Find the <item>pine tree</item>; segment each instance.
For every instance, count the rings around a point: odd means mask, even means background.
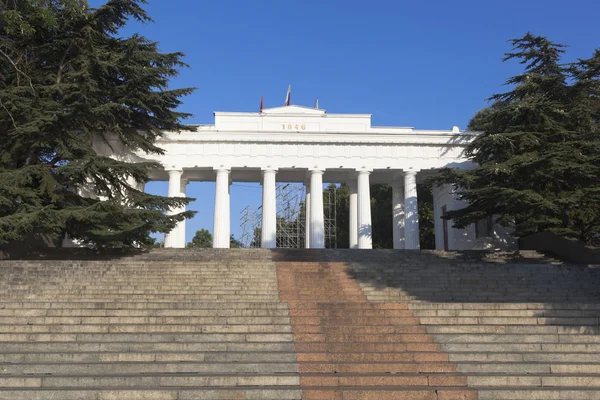
[[[183,97],[194,89],[168,89],[169,80],[178,74],[178,69],[185,66],[182,53],[159,53],[157,44],[140,35],[120,38],[119,31],[130,18],[143,22],[151,21],[142,7],[144,0],[111,0],[98,9],[91,9],[86,0],[0,0],[0,244],[43,237],[56,241],[66,235],[87,244],[102,247],[152,244],[149,232],[169,232],[178,221],[193,216],[190,212],[167,217],[165,210],[189,203],[192,199],[155,196],[138,191],[136,183],[148,182],[148,171],[159,166],[153,163],[131,163],[102,156],[92,145],[116,137],[126,149],[158,154],[163,151],[154,144],[164,130],[188,130],[180,121],[190,115],[176,111]],[[97,196],[85,195],[90,188]]]
[[[460,197],[468,201],[466,208],[449,212],[447,217],[453,219],[456,227],[462,228],[488,216],[494,216],[499,224],[513,228],[517,237],[541,231],[550,231],[565,236],[578,238],[591,244],[592,232],[598,228],[598,194],[600,173],[598,159],[600,144],[597,127],[598,97],[593,95],[598,83],[598,75],[591,72],[593,61],[583,61],[577,65],[563,65],[559,62],[565,48],[544,38],[527,33],[524,37],[512,40],[513,52],[507,53],[503,61],[516,59],[526,67],[524,73],[510,78],[507,83],[512,90],[491,97],[492,106],[477,113],[468,128],[482,131],[467,148],[465,155],[478,166],[468,171],[444,170],[433,182],[454,184]]]
[[[188,242],[186,247],[191,248],[212,248],[213,244],[213,237],[211,233],[206,229],[203,229],[196,231],[195,235],[190,242]]]

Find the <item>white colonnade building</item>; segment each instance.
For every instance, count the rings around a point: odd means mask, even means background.
[[[306,247],[323,249],[325,241],[323,205],[323,183],[347,183],[350,189],[349,206],[349,248],[372,249],[370,184],[389,183],[393,192],[393,244],[395,249],[419,249],[419,234],[417,182],[442,167],[463,168],[473,167],[463,155],[464,149],[477,133],[461,132],[456,126],[449,130],[418,130],[408,127],[372,127],[370,114],[327,114],[326,110],[290,105],[253,112],[215,112],[215,124],[199,125],[196,131],[168,132],[156,144],[165,150],[164,155],[132,154],[116,154],[132,161],[158,161],[165,169],[155,171],[152,180],[168,180],[168,196],[185,196],[187,183],[191,181],[216,181],[213,236],[213,247],[228,248],[230,239],[230,183],[235,182],[260,182],[262,186],[262,211],[261,247],[272,248],[276,246],[276,182],[299,182],[306,184]],[[434,188],[434,204],[436,249],[467,249],[493,246],[508,247],[512,244],[503,230],[496,226],[475,226],[464,229],[454,229],[451,222],[440,218],[445,212],[462,206],[452,192],[452,185]],[[165,237],[165,247],[185,248],[185,220]],[[115,147],[104,146],[106,152],[115,155]],[[175,208],[172,213],[183,211]]]

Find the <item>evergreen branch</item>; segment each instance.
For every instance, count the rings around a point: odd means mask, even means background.
[[[0,99],[0,106],[6,111],[10,118],[12,122],[13,127],[16,129],[17,129],[17,126],[14,118],[8,109],[4,104],[2,101],[1,97]]]
[[[29,86],[30,86],[32,90],[34,95],[37,95],[35,90],[33,86],[32,79],[28,75],[18,68],[14,61],[11,58],[11,57],[0,48],[0,54],[2,54],[12,65],[17,72],[17,77],[19,73],[21,74],[29,80]]]
[[[59,63],[59,68],[57,73],[56,84],[60,84],[61,82],[62,76],[65,66],[65,62],[68,55],[73,45],[73,42],[71,42],[65,51],[65,52]]]

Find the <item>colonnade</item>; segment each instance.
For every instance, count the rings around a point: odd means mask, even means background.
[[[416,178],[417,170],[405,170],[403,182],[401,180],[392,182],[393,242],[394,249],[419,249],[419,229]],[[349,248],[372,249],[371,201],[370,196],[370,178],[371,170],[362,168],[351,173],[347,183],[350,189],[349,202]],[[315,168],[309,170],[309,178],[306,183],[306,205],[305,242],[307,248],[325,248],[325,240],[323,197],[323,181],[324,169]],[[225,167],[214,168],[216,179],[213,236],[213,248],[228,248],[230,241],[230,169]],[[261,248],[276,248],[276,184],[277,168],[266,167],[262,169],[262,215]],[[169,177],[168,196],[173,197],[185,196],[187,180],[183,178],[183,169],[167,169]],[[185,221],[181,221],[165,238],[165,247],[185,247]],[[174,208],[169,214],[176,214],[184,210]]]

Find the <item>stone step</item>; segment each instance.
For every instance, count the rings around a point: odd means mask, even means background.
[[[135,310],[142,309],[177,309],[192,310],[199,309],[203,310],[242,309],[280,309],[287,310],[287,305],[276,300],[264,302],[245,301],[241,298],[239,302],[227,303],[223,303],[211,301],[191,301],[183,303],[182,302],[156,301],[135,301],[132,299],[129,301],[68,301],[64,302],[51,300],[47,301],[0,301],[0,309],[62,309],[66,308],[79,309],[126,310],[131,309]]]
[[[80,363],[40,363],[30,364],[26,363],[12,364],[0,364],[0,382],[2,382],[2,377],[7,375],[11,377],[35,375],[69,376],[104,375],[127,375],[158,374],[162,375],[173,374],[224,374],[228,375],[235,374],[288,374],[298,372],[298,363],[294,362],[283,363],[271,362],[250,363],[246,362],[177,362],[173,363],[165,362],[110,362],[94,363],[90,362]]]
[[[59,324],[80,325],[84,324],[95,325],[128,325],[133,324],[137,325],[144,324],[160,325],[173,324],[206,325],[262,325],[273,324],[277,325],[290,323],[290,317],[234,316],[227,317],[209,316],[202,317],[198,316],[169,316],[158,316],[136,317],[130,316],[120,317],[116,316],[78,317],[31,317],[27,316],[17,317],[0,317],[0,326],[9,324],[14,325],[42,325]],[[389,320],[397,320],[402,321],[401,317],[390,317]],[[352,319],[347,319],[346,323],[353,323]],[[366,318],[364,320],[374,320]]]
[[[409,303],[409,308],[414,310],[421,309],[444,310],[444,309],[485,310],[566,310],[600,310],[600,303],[521,303],[517,302],[485,303],[457,303],[449,302],[439,303],[427,301],[415,301]]]
[[[458,371],[468,374],[481,374],[486,373],[501,374],[505,374],[509,375],[518,373],[530,375],[535,374],[600,374],[600,364],[590,363],[586,363],[576,359],[576,363],[562,364],[558,364],[542,363],[538,362],[534,363],[521,362],[515,363],[460,363],[457,365]]]
[[[557,318],[547,317],[532,318],[524,317],[420,317],[421,324],[428,325],[450,325],[454,324],[461,325],[477,324],[484,325],[578,325],[576,326],[586,325],[597,326],[600,322],[600,318],[580,317],[571,318],[565,317],[555,317]]]
[[[414,310],[414,315],[421,317],[508,317],[512,318],[527,317],[569,317],[567,318],[583,317],[598,318],[600,315],[600,310]]]
[[[600,363],[600,354],[576,352],[578,353],[509,353],[499,353],[483,352],[463,353],[457,352],[449,355],[449,360],[453,362],[460,363],[478,362],[479,363],[517,363],[521,362],[530,363]]]
[[[54,352],[132,352],[287,352],[294,351],[294,344],[290,342],[227,342],[223,341],[215,342],[121,342],[49,342],[37,342],[25,341],[23,342],[0,342],[0,353],[25,352],[29,353]]]
[[[522,375],[517,375],[513,373],[505,375],[487,375],[483,374],[479,375],[470,374],[467,378],[468,385],[472,387],[501,387],[505,386],[512,387],[584,387],[589,389],[594,388],[600,390],[600,376],[580,375],[573,375],[565,376],[550,374]]]
[[[70,389],[107,387],[120,388],[143,388],[212,387],[222,387],[251,386],[260,387],[295,386],[300,384],[299,375],[286,373],[276,374],[245,374],[239,373],[230,375],[190,374],[179,373],[166,375],[139,375],[135,374],[125,375],[83,375],[79,376],[39,375],[0,377],[0,386],[6,389],[19,387],[36,388],[66,388]],[[356,388],[361,386],[372,387],[388,387],[396,390],[400,387],[413,387],[417,388],[430,387],[435,388],[444,387],[463,386],[467,378],[444,374],[390,374],[386,375],[363,373],[365,374],[306,374],[302,376],[303,386],[314,387]]]
[[[88,390],[79,390],[56,388],[36,388],[36,390],[10,390],[0,389],[0,400],[81,400],[188,400],[195,400],[236,399],[259,400],[302,400],[302,391],[296,386],[288,387],[280,386],[276,388],[263,388],[237,387],[204,389],[200,388],[158,388],[154,389],[140,388],[125,390],[117,390],[104,387],[89,388]]]
[[[580,334],[584,333],[589,334],[600,334],[600,327],[596,326],[587,326],[573,325],[569,326],[557,325],[480,325],[475,324],[471,325],[427,325],[425,329],[427,333],[436,334],[441,334],[448,333],[452,334],[463,333],[495,333],[499,334],[503,333],[510,334]]]
[[[519,343],[445,343],[440,345],[442,351],[452,354],[459,352],[497,352],[520,353],[595,353],[600,352],[600,343],[568,343],[564,344],[550,343],[527,343],[525,344]]]
[[[22,309],[13,308],[15,309],[0,309],[0,321],[7,317],[112,317],[288,317],[289,313],[284,309],[272,309],[268,308],[258,309],[99,309],[57,308]]]
[[[223,374],[182,374],[154,375],[133,374],[127,375],[113,375],[109,374],[93,376],[89,375],[76,376],[42,375],[10,376],[0,376],[0,387],[7,388],[41,388],[79,388],[90,387],[137,388],[142,387],[146,388],[191,387],[221,387],[254,386],[260,387],[269,386],[299,386],[299,378],[297,373],[265,374],[244,374],[240,373],[227,375]]]
[[[564,387],[559,390],[552,388],[538,388],[534,389],[514,388],[507,388],[506,390],[490,388],[479,388],[478,391],[479,400],[514,400],[516,399],[525,400],[595,400],[600,399],[600,390],[596,389],[588,389],[580,387]]]
[[[177,341],[193,343],[222,342],[291,342],[293,339],[292,335],[287,333],[250,333],[246,334],[236,333],[123,333],[112,333],[108,334],[98,333],[26,333],[22,334],[16,333],[2,333],[0,336],[0,342],[105,342],[170,342]],[[395,339],[415,337],[416,342],[420,335],[391,335],[400,337]],[[383,335],[372,335],[374,340]],[[393,336],[390,340],[394,340]]]
[[[38,363],[42,364],[55,363],[83,363],[150,362],[204,362],[208,363],[249,362],[257,362],[296,363],[296,354],[292,352],[240,352],[220,351],[198,352],[161,352],[155,351],[153,352],[64,352],[60,353],[46,352],[4,353],[0,354],[0,363],[14,364],[21,363]]]
[[[61,325],[32,325],[0,325],[0,334],[12,334],[49,333],[139,333],[205,333],[287,333],[291,333],[291,327],[287,324],[279,324],[273,325],[269,324],[261,325],[198,325],[176,324],[155,324],[149,325],[145,324],[107,325],[92,325],[88,324],[74,325],[69,324]]]

